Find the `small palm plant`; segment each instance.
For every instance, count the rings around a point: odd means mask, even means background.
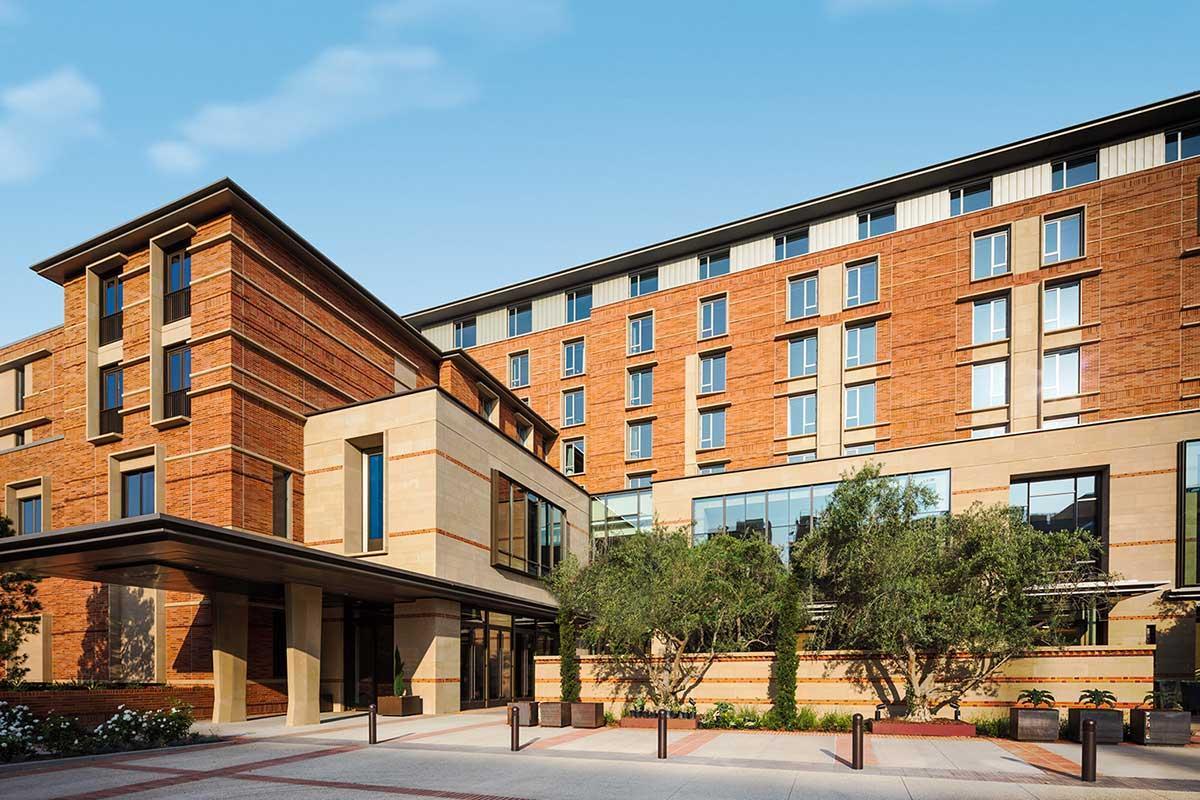
[[[1055,697],[1050,691],[1038,689],[1028,689],[1020,692],[1018,696],[1018,702],[1027,704],[1036,707],[1045,705],[1048,708],[1053,708],[1055,701]]]
[[[1178,687],[1170,689],[1164,688],[1149,692],[1145,696],[1142,703],[1151,706],[1154,710],[1165,711],[1178,711],[1183,710],[1180,693]]]
[[[1106,706],[1111,707],[1115,707],[1116,697],[1111,691],[1102,689],[1088,689],[1081,692],[1079,700],[1081,704],[1093,706],[1098,709]]]

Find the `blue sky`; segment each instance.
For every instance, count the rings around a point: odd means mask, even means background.
[[[27,270],[28,265],[217,178],[229,174],[396,310],[404,312],[1110,112],[1200,88],[1200,6],[1179,2],[1165,15],[1131,3],[1058,3],[973,0],[827,0],[759,3],[532,0],[374,0],[370,2],[57,3],[0,0],[0,295],[20,298],[0,305],[0,343],[61,322],[60,292]]]

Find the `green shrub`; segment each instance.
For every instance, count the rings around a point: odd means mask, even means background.
[[[0,700],[0,762],[10,762],[23,760],[36,753],[37,727],[37,720],[26,705],[11,705]]]
[[[796,714],[796,702],[795,697],[797,685],[796,673],[798,666],[797,639],[805,609],[801,603],[799,579],[791,572],[782,587],[779,617],[775,635],[775,656],[772,667],[772,692],[773,710],[779,727],[786,729],[790,727]]]
[[[824,715],[819,719],[816,729],[825,732],[847,732],[851,730],[852,726],[852,716],[848,714],[832,712]]]
[[[1010,738],[1010,723],[1009,716],[1003,716],[987,717],[974,720],[976,727],[977,734],[981,736],[992,738]]]
[[[814,730],[817,728],[818,720],[816,713],[809,706],[804,706],[797,710],[794,720],[794,725],[793,730],[801,730],[799,731]]]

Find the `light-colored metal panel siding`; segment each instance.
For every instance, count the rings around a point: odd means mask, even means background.
[[[731,247],[731,271],[736,271],[753,268],[769,263],[774,260],[774,236],[768,236],[736,244]]]
[[[616,303],[629,298],[629,274],[622,274],[611,278],[597,282],[593,286],[593,307]]]
[[[453,348],[453,322],[446,322],[424,328],[422,330],[423,335],[439,348],[443,350],[448,350]]]
[[[1099,176],[1101,180],[1155,167],[1165,163],[1165,134],[1159,133],[1102,148],[1099,152]]]
[[[565,293],[557,293],[552,295],[536,298],[532,302],[532,321],[533,331],[540,331],[565,324]]]
[[[851,243],[857,239],[857,215],[852,213],[813,224],[810,228],[810,251],[829,249]]]
[[[949,215],[949,190],[942,190],[905,199],[897,202],[897,229],[903,229],[911,228],[947,219]]]
[[[1026,199],[1048,193],[1051,186],[1051,167],[1049,163],[1042,163],[995,176],[993,180],[993,204],[997,206]]]
[[[659,265],[659,289],[663,290],[698,281],[698,258],[694,256],[679,260]]]
[[[477,315],[477,340],[479,344],[486,344],[502,340],[506,337],[507,308],[499,308]]]

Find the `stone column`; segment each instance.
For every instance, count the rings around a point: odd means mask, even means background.
[[[212,630],[214,697],[212,722],[216,723],[239,722],[246,720],[246,697],[248,606],[247,596],[222,593],[214,593],[209,597],[212,616]]]
[[[285,586],[285,609],[287,644],[287,676],[288,704],[286,722],[290,727],[319,723],[319,705],[322,615],[322,591],[319,587],[290,583]]]
[[[422,697],[424,713],[449,713],[460,711],[460,646],[461,612],[459,602],[431,599],[394,604],[394,641],[404,662],[405,676],[411,687],[411,694]]]

